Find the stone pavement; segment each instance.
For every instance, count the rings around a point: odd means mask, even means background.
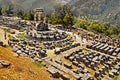
[[[82,37],[76,34],[73,35],[73,32],[71,32],[65,31],[66,33],[71,35],[76,43],[77,42],[78,42],[83,45],[88,44],[90,41],[87,42],[85,38],[83,40],[80,38]],[[57,30],[60,32],[65,32],[62,30],[56,29]],[[55,28],[50,28],[54,30],[55,30]]]

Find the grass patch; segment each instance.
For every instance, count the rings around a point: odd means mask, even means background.
[[[27,39],[27,35],[26,37],[25,33],[21,33],[20,36],[21,38],[26,39]]]
[[[34,61],[33,64],[34,64],[38,67],[43,67],[45,65],[41,63],[42,62]]]
[[[114,77],[114,79],[112,80],[118,80],[118,76]]]
[[[7,29],[2,29],[6,32],[9,32],[11,30]]]
[[[5,48],[9,48],[11,46],[7,45],[6,44]]]

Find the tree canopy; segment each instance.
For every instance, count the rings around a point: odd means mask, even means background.
[[[69,27],[73,26],[74,22],[74,17],[72,12],[68,6],[57,6],[55,7],[55,11],[52,15],[51,13],[50,21],[51,20],[50,22],[53,24],[62,24],[64,26],[71,26]]]
[[[116,25],[109,25],[109,27],[107,23],[106,23],[94,20],[86,19],[87,18],[83,18],[81,19],[77,19],[77,21],[74,26],[77,28],[82,28],[93,32],[102,33],[108,36],[114,36],[115,37],[120,38],[120,26]]]

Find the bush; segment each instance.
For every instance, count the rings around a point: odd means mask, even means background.
[[[51,15],[49,18],[49,22],[51,22],[51,24],[62,24],[64,26],[73,26],[74,24],[74,17],[72,12],[68,6],[63,6],[59,7],[61,6],[56,6],[55,8],[55,12],[52,14]]]
[[[111,25],[108,27],[107,25],[109,24],[101,22],[93,20],[89,20],[89,19],[84,18],[82,19],[78,19],[74,26],[77,28],[82,28],[96,33],[96,32],[98,33],[102,33],[108,36],[113,36],[119,38],[120,38],[120,27],[117,25]]]
[[[20,36],[21,38],[26,39],[27,39],[27,35],[26,37],[25,33],[21,33]]]
[[[43,67],[44,65],[40,62],[36,61],[32,63],[39,67]]]

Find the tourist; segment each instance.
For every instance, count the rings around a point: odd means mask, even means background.
[[[74,31],[72,35],[74,41],[75,40],[76,42],[76,36]]]
[[[6,41],[6,32],[5,30],[4,37]]]
[[[34,38],[37,38],[37,34],[35,32],[34,34]]]
[[[80,31],[78,31],[78,37],[80,35]]]
[[[76,42],[76,35],[74,35],[74,39]]]
[[[88,39],[88,34],[86,34],[86,40],[88,43],[89,37]]]
[[[81,35],[81,40],[83,43],[84,36],[83,32]]]

